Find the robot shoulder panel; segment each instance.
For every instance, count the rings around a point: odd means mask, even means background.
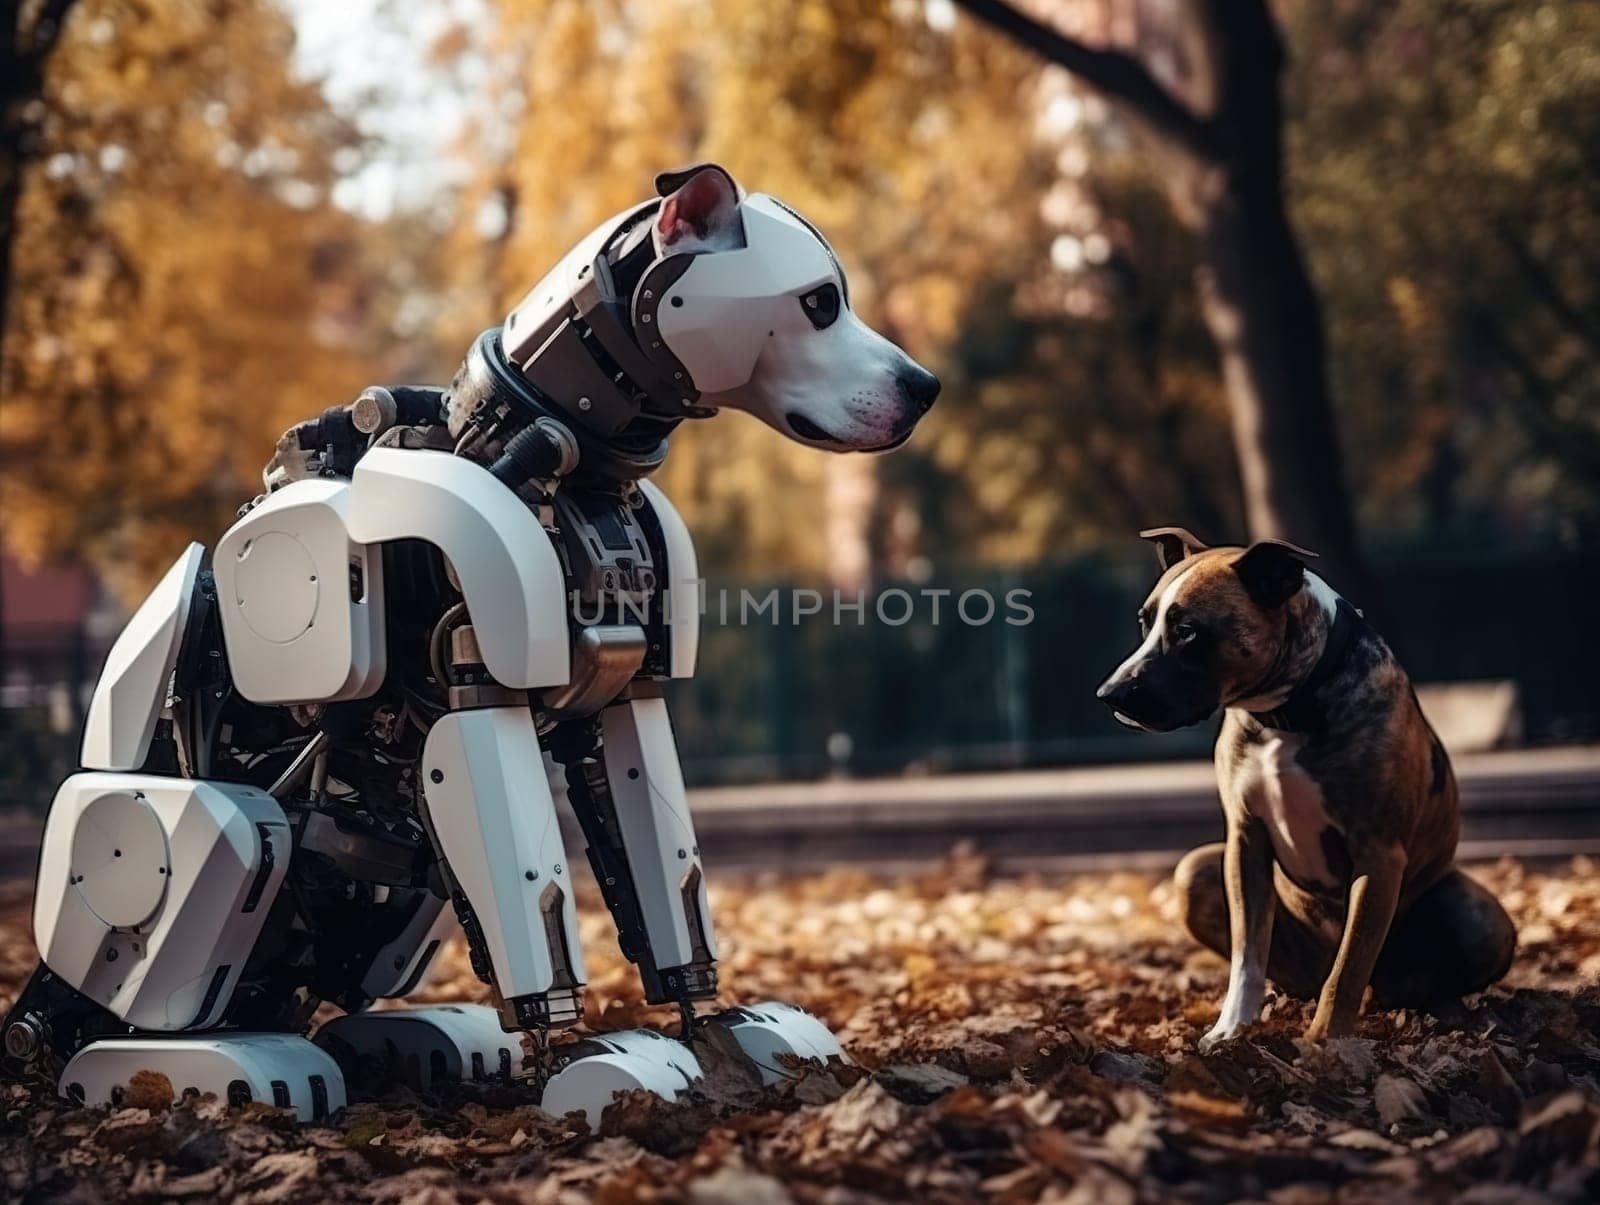
[[[195,584],[202,567],[204,546],[191,542],[133,614],[110,650],[89,706],[80,756],[83,765],[93,770],[124,771],[138,768],[147,759],[157,721],[166,705],[168,690],[192,610]]]
[[[564,576],[558,554],[536,515],[510,490],[479,464],[446,452],[378,448],[366,453],[354,472],[349,520],[350,539],[366,546],[401,539],[419,539],[436,546],[451,564],[469,609],[485,667],[498,683],[518,690],[566,684],[571,673]]]
[[[219,541],[213,559],[222,628],[235,689],[251,702],[274,704],[355,699],[370,696],[382,682],[387,668],[381,550],[352,539],[349,530],[353,486],[340,478],[298,480],[270,494],[232,526]]]

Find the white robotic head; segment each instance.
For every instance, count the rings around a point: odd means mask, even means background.
[[[851,311],[846,278],[830,246],[813,226],[774,197],[742,194],[726,170],[709,165],[657,178],[661,199],[618,216],[590,233],[508,316],[501,335],[505,355],[527,381],[596,434],[617,434],[641,414],[664,419],[704,415],[707,407],[742,408],[800,443],[836,451],[882,451],[901,445],[939,393],[937,379]]]

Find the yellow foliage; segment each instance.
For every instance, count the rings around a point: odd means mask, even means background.
[[[354,145],[354,135],[327,110],[318,90],[289,73],[292,29],[269,0],[80,0],[47,71],[45,149],[30,168],[20,206],[6,366],[8,386],[0,423],[6,545],[26,559],[87,556],[117,585],[136,590],[190,538],[212,541],[237,505],[259,489],[259,471],[279,430],[354,393],[371,373],[369,304],[360,273],[363,230],[329,202],[335,154]]]

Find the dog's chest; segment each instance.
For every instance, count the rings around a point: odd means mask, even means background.
[[[1290,878],[1304,886],[1338,887],[1340,881],[1328,862],[1328,843],[1339,839],[1325,808],[1323,793],[1317,781],[1295,760],[1302,741],[1292,736],[1274,735],[1247,750],[1240,771],[1240,792],[1248,811],[1266,825],[1277,861]]]

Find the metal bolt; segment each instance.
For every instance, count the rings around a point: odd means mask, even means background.
[[[647,312],[641,314],[641,322],[648,323],[652,321],[652,315]]]
[[[431,781],[437,784],[444,780],[443,770],[435,769],[430,772],[430,777]]]
[[[653,299],[654,295],[651,289],[644,290],[642,295],[644,300],[649,300]]]
[[[39,1050],[43,1043],[43,1032],[31,1015],[12,1023],[5,1031],[4,1043],[7,1054],[16,1059],[28,1060]]]
[[[530,882],[536,880],[538,876],[537,871],[531,869],[525,872],[525,879]]]
[[[587,411],[591,409],[592,403],[590,398],[586,396],[581,396],[578,400],[578,406],[580,410]]]

